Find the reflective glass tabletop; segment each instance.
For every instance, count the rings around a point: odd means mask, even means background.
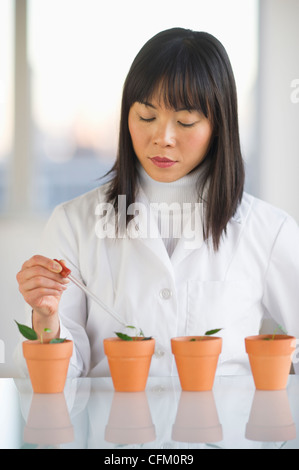
[[[91,378],[69,379],[63,394],[49,395],[33,394],[29,379],[0,379],[0,449],[48,448],[121,450],[126,449],[218,449],[272,449],[276,448],[299,449],[298,427],[299,423],[299,376],[290,375],[287,390],[272,392],[256,391],[251,376],[229,377],[216,377],[212,392],[182,392],[178,377],[149,377],[145,392],[129,393],[114,392],[111,378]]]

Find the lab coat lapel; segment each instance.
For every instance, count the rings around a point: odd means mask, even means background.
[[[202,204],[197,205],[197,227],[196,232],[193,232],[191,226],[189,226],[190,220],[186,219],[185,223],[184,232],[179,240],[171,258],[169,256],[162,238],[159,231],[156,220],[152,211],[148,200],[142,188],[140,187],[134,208],[140,213],[131,221],[128,229],[128,233],[130,237],[134,238],[138,237],[146,247],[152,251],[169,270],[173,272],[173,268],[196,250],[201,249],[203,245],[202,224]]]
[[[178,240],[178,242],[171,257],[171,262],[173,266],[174,267],[178,266],[183,260],[189,256],[194,253],[195,250],[199,250],[203,249],[203,243],[202,239],[198,240],[194,240],[194,242],[191,241],[187,238],[183,236]]]
[[[129,210],[131,216],[138,212],[129,223],[127,229],[128,237],[138,239],[147,249],[151,250],[152,254],[159,259],[159,261],[165,265],[169,271],[173,272],[173,267],[164,243],[162,239],[154,216],[147,198],[142,189],[140,188],[133,207]]]
[[[186,258],[192,254],[196,250],[204,250],[210,248],[213,252],[213,244],[211,236],[205,243],[203,239],[203,232],[202,227],[198,227],[194,238],[188,236],[188,230],[179,240],[171,258],[171,262],[174,268]],[[230,238],[235,242],[225,246],[231,250],[227,249],[224,256],[228,257],[226,263],[229,264],[229,262],[233,256],[236,245],[242,232],[242,225],[248,214],[251,206],[243,203],[238,208],[235,214],[230,221],[228,225],[228,230],[235,226]],[[203,213],[201,213],[201,222],[203,219]]]
[[[198,204],[193,207],[191,212],[189,213],[185,211],[183,218],[183,232],[180,239],[178,241],[174,251],[170,260],[175,267],[196,250],[200,250],[204,246],[203,235],[203,204]]]

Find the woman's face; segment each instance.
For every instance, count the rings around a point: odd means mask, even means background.
[[[161,182],[172,182],[188,174],[202,162],[209,148],[212,134],[212,126],[209,120],[200,112],[194,110],[178,109],[169,109],[160,104],[154,99],[149,103],[134,102],[129,113],[128,124],[134,150],[137,157],[145,171],[155,180]]]

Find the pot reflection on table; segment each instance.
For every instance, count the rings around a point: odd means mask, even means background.
[[[122,392],[114,392],[108,422],[105,431],[105,441],[123,445],[128,444],[142,444],[156,440],[155,426],[153,424],[150,409],[148,403],[146,392],[136,392],[132,393]]]
[[[250,440],[254,441],[271,442],[283,442],[292,440],[296,438],[296,427],[291,413],[287,391],[288,390],[282,390],[280,391],[256,391],[254,397],[248,422],[246,428],[246,432],[245,437]]]
[[[50,447],[86,447],[86,431],[87,405],[90,394],[90,378],[83,381],[79,379],[68,379],[63,393],[51,394],[39,394],[33,393],[31,383],[29,379],[15,379],[14,381],[19,393],[19,399],[22,416],[24,420],[23,436],[25,449],[27,445],[39,448]]]
[[[214,397],[213,391],[199,392],[192,392],[182,391],[180,397],[175,422],[172,431],[172,439],[176,441],[194,443],[212,443],[222,441],[223,437],[222,425],[220,423]]]
[[[74,439],[74,431],[69,414],[65,399],[64,393],[59,393],[55,394],[33,394],[31,405],[26,425],[24,429],[24,440],[26,443],[50,446],[57,446],[61,444],[72,442]]]

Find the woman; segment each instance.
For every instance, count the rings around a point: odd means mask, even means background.
[[[236,89],[232,70],[226,51],[216,38],[206,33],[175,28],[160,33],[147,42],[135,59],[128,74],[123,91],[118,156],[110,175],[110,181],[101,187],[56,208],[46,227],[42,253],[25,262],[17,277],[21,293],[32,310],[32,323],[37,332],[50,327],[53,336],[60,335],[74,340],[75,348],[69,374],[97,376],[110,375],[101,340],[119,330],[119,325],[79,289],[60,275],[61,267],[53,262],[53,258],[63,259],[75,277],[80,279],[109,306],[119,313],[126,323],[141,327],[145,334],[154,336],[158,345],[151,367],[151,375],[166,375],[177,374],[170,348],[170,338],[175,336],[201,334],[210,329],[222,328],[223,348],[218,369],[219,374],[249,374],[249,365],[244,346],[244,336],[258,334],[263,317],[270,316],[292,335],[299,335],[298,307],[299,245],[298,226],[288,215],[243,192],[244,170],[239,141]]]

